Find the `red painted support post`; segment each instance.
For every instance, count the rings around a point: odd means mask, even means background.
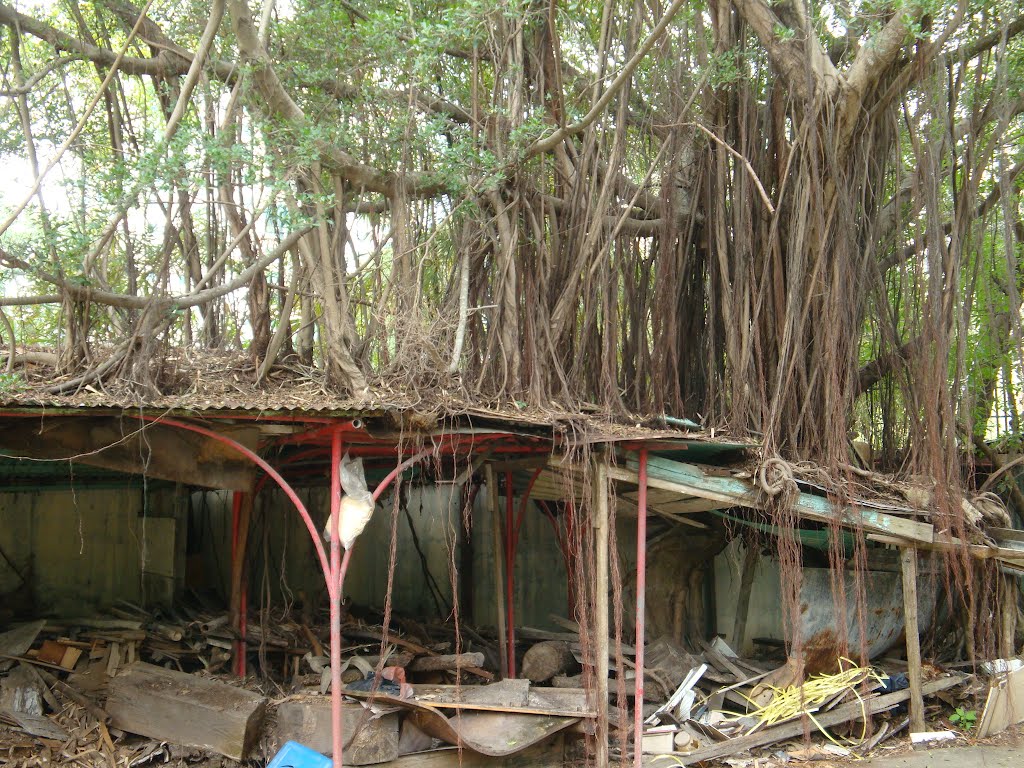
[[[508,658],[507,665],[509,678],[516,678],[515,653],[514,610],[513,602],[514,596],[514,579],[515,539],[516,533],[514,519],[514,507],[512,473],[507,471],[505,480],[506,492],[506,523],[505,554],[506,566],[505,570],[506,590],[506,626],[507,638],[506,642]]]
[[[342,754],[343,742],[342,723],[341,660],[341,600],[342,596],[341,569],[340,514],[341,488],[340,482],[341,436],[340,430],[334,430],[331,435],[330,528],[331,533],[330,552],[330,580],[333,588],[329,590],[330,604],[330,641],[332,716],[332,754],[334,768],[342,768],[343,764]],[[345,551],[346,561],[350,550]]]
[[[642,758],[644,675],[645,608],[647,537],[647,467],[648,453],[647,449],[641,449],[639,455],[638,486],[637,554],[636,575],[636,632],[635,646],[636,650],[635,663],[634,768],[642,768]]]

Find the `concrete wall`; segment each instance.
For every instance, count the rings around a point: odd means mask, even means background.
[[[179,525],[173,516],[173,493],[150,494],[145,504],[141,487],[0,493],[0,548],[10,563],[0,556],[0,594],[17,593],[25,605],[39,615],[81,616],[121,598],[136,603],[166,602],[174,595]],[[27,576],[28,590],[21,584],[15,570]]]
[[[751,653],[753,646],[751,639],[757,637],[783,641],[784,637],[782,621],[780,574],[778,561],[761,556],[757,563],[750,600],[743,649],[735,648],[738,653]],[[740,589],[744,551],[738,540],[734,540],[714,560],[716,599],[716,615],[718,631],[732,645],[736,641],[732,636],[736,614],[737,600]]]
[[[407,507],[421,549],[440,596],[442,618],[447,619],[452,605],[453,585],[458,592],[463,575],[460,547],[468,546],[472,554],[472,610],[460,606],[462,618],[483,626],[495,625],[493,517],[486,502],[486,488],[477,493],[468,537],[462,526],[459,489],[448,484],[409,489]],[[267,489],[257,500],[249,542],[250,606],[258,606],[260,593],[266,588],[274,601],[310,601],[316,606],[326,606],[326,595],[315,551],[299,515],[280,492]],[[523,521],[516,563],[514,605],[517,625],[554,628],[548,614],[567,615],[566,571],[550,522],[532,506]],[[387,594],[389,556],[392,533],[392,496],[385,496],[356,544],[344,592],[357,605],[383,611]],[[208,583],[215,585],[224,600],[228,595],[231,513],[229,493],[195,493],[192,499],[191,530],[202,531],[201,568]],[[439,613],[404,510],[397,516],[396,557],[391,606],[394,614],[419,619],[438,619]],[[297,491],[321,531],[330,515],[327,488],[307,488]]]

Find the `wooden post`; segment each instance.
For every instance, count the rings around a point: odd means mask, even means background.
[[[606,768],[609,764],[608,711],[609,635],[609,511],[607,459],[602,455],[595,458],[592,510],[593,525],[595,536],[595,605],[594,624],[597,728],[596,763],[597,768]]]
[[[749,611],[749,605],[756,568],[759,558],[758,548],[748,539],[744,542],[745,552],[740,588],[737,600],[735,623],[731,638],[733,649],[736,653],[742,656],[744,652],[745,634]]]
[[[901,566],[905,620],[906,648],[908,667],[908,678],[910,693],[910,732],[921,732],[925,730],[923,697],[922,690],[920,644],[918,620],[917,577],[917,550],[912,547],[901,548]]]
[[[491,523],[493,531],[493,569],[495,604],[499,652],[499,669],[502,680],[508,676],[507,656],[506,614],[503,564],[504,551],[502,539],[502,508],[500,504],[497,476],[491,463],[485,465],[485,480],[491,503]]]
[[[1007,659],[1016,655],[1015,644],[1019,589],[1017,577],[1004,572],[999,574],[1001,590],[1001,628],[999,646],[999,654],[1001,658]]]

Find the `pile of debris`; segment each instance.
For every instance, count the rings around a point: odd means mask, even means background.
[[[686,765],[726,759],[733,766],[747,763],[742,757],[750,753],[769,758],[769,764],[846,757],[862,757],[910,726],[905,707],[911,695],[904,670],[887,674],[840,658],[835,671],[811,676],[801,684],[795,684],[791,663],[768,671],[759,662],[738,657],[720,637],[710,644],[702,643],[703,653],[691,655],[670,640],[660,639],[647,648],[654,674],[646,678],[649,687],[675,672],[672,691],[660,697],[661,705],[645,704],[641,746],[646,763]],[[930,709],[936,729],[910,734],[913,744],[955,739],[968,734],[983,739],[1024,720],[1024,665],[1017,660],[981,665],[981,672],[992,674],[992,679],[929,667],[921,690],[926,699],[938,702]],[[980,718],[972,707],[985,703]],[[1020,703],[1014,705],[1014,692],[1018,692]],[[888,666],[898,666],[898,660],[888,660]]]
[[[332,747],[329,661],[324,646],[325,629],[300,619],[274,622],[272,630],[246,632],[251,654],[269,658],[259,678],[233,676],[228,669],[240,639],[224,615],[202,611],[156,617],[123,605],[111,615],[64,621],[37,620],[0,633],[0,765],[28,768],[56,762],[88,768],[133,768],[150,763],[221,766],[244,760],[267,760],[288,740],[328,754]],[[345,624],[343,731],[345,765],[389,764],[395,768],[518,765],[560,767],[586,735],[598,734],[598,711],[581,684],[588,673],[578,633],[562,619],[563,631],[520,630],[521,678],[495,681],[493,644],[470,627],[468,651],[444,638],[449,628],[417,626],[405,635],[353,621]],[[888,675],[841,659],[837,669],[797,684],[793,669],[778,658],[742,659],[719,637],[694,653],[663,637],[646,645],[644,722],[640,745],[650,765],[740,761],[752,751],[780,762],[865,754],[908,727],[904,709],[910,694],[898,660],[884,660]],[[928,667],[923,687],[934,726],[984,737],[1024,720],[1024,663],[1015,659],[981,666],[977,676]],[[611,710],[611,745],[619,745],[618,759],[628,759],[632,733],[627,700]],[[626,682],[635,671],[635,649],[621,644],[609,651],[625,662],[614,671]]]
[[[200,612],[155,618],[129,606],[120,606],[112,615],[60,621],[38,620],[0,634],[0,765],[27,767],[57,762],[90,767],[139,766],[150,763],[222,765],[243,760],[268,760],[285,741],[295,741],[329,754],[332,746],[329,661],[324,650],[324,628],[299,621],[274,622],[273,632],[246,632],[250,652],[261,657],[277,653],[285,661],[268,665],[275,674],[240,679],[228,670],[239,639],[225,616]],[[526,679],[494,683],[484,651],[450,652],[452,643],[420,634],[415,639],[356,622],[345,624],[343,723],[346,765],[390,763],[400,767],[406,754],[441,766],[515,756],[536,765],[561,766],[565,733],[596,717],[582,689],[534,689]],[[460,755],[454,744],[469,750]]]

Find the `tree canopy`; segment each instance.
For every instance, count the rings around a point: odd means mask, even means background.
[[[711,426],[760,435],[769,450],[838,466],[847,460],[850,435],[862,435],[894,467],[941,476],[958,471],[956,446],[986,433],[994,409],[1016,413],[1016,388],[1022,379],[1024,17],[1006,0],[779,0],[605,0],[427,0],[411,3],[346,0],[163,2],[56,0],[51,3],[0,3],[0,152],[11,175],[0,212],[0,267],[7,296],[0,299],[9,372],[31,358],[54,364],[53,392],[120,383],[146,393],[156,386],[153,363],[167,347],[245,348],[258,380],[283,367],[355,394],[380,386],[571,410],[688,416]]]

